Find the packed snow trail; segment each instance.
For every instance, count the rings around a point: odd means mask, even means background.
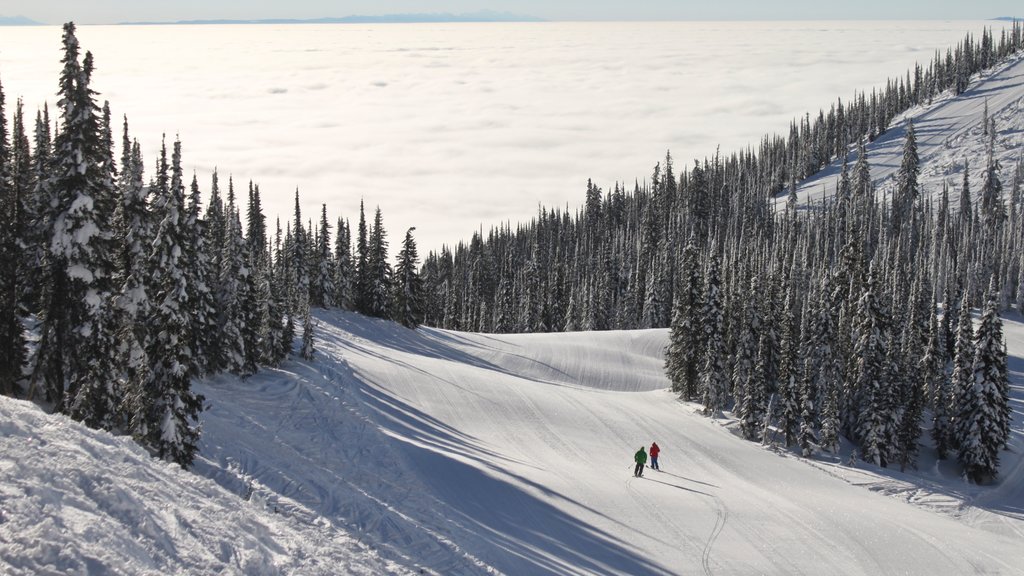
[[[289,363],[290,372],[267,373],[244,382],[224,377],[200,387],[214,408],[205,414],[203,454],[209,473],[225,484],[240,486],[249,478],[269,500],[282,493],[308,511],[356,534],[389,561],[439,574],[638,574],[832,573],[841,574],[1024,573],[1024,520],[1002,516],[1014,529],[989,530],[985,524],[924,509],[807,465],[807,461],[742,440],[669,393],[662,370],[665,330],[504,336],[456,333],[431,329],[412,330],[349,313],[320,312],[317,360]],[[633,452],[655,440],[662,448],[662,472],[648,470],[642,480],[631,477]],[[886,483],[898,472],[858,466],[850,471]],[[998,507],[1020,506],[1022,502],[1001,500]]]

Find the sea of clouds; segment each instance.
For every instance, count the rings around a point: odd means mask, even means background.
[[[961,40],[966,32],[1003,24],[972,21],[846,21],[842,22],[740,22],[183,26],[82,26],[77,33],[83,48],[95,56],[94,89],[111,102],[119,144],[121,115],[127,114],[132,135],[142,141],[148,172],[152,173],[162,134],[182,139],[185,166],[208,192],[210,172],[217,166],[224,184],[232,174],[244,208],[249,179],[259,183],[268,220],[292,218],[296,187],[301,192],[303,219],[318,219],[321,204],[327,203],[329,219],[348,218],[355,225],[361,198],[371,220],[374,207],[381,208],[394,253],[407,227],[415,226],[421,254],[465,240],[476,230],[531,219],[540,205],[575,209],[581,204],[588,177],[605,190],[620,182],[643,181],[670,148],[677,167],[714,154],[718,145],[725,154],[757,143],[766,132],[787,133],[790,120],[885,82]],[[16,97],[23,97],[30,116],[47,100],[53,113],[61,56],[60,27],[0,28],[0,72],[10,120]]]

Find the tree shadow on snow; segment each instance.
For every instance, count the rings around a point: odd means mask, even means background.
[[[356,379],[362,401],[374,412],[377,423],[388,436],[399,440],[394,445],[417,472],[416,477],[428,486],[437,505],[428,510],[398,508],[402,514],[414,517],[418,523],[445,534],[460,548],[492,567],[509,574],[619,574],[650,575],[669,573],[668,569],[646,558],[643,550],[632,547],[629,542],[581,520],[563,509],[576,509],[624,527],[621,522],[532,480],[513,473],[495,462],[512,461],[488,449],[471,437],[455,430],[388,393]],[[427,558],[420,564],[446,574],[452,569],[450,558],[441,557],[432,562]]]

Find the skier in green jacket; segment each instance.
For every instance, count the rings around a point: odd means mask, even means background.
[[[634,454],[634,459],[636,463],[634,474],[635,477],[642,477],[643,470],[645,465],[647,461],[647,455],[643,446]]]

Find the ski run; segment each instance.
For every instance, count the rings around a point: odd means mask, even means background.
[[[245,379],[224,375],[196,382],[192,389],[205,397],[199,451],[192,472],[154,458],[129,439],[95,431],[24,401],[0,396],[0,572],[7,574],[531,574],[851,574],[1024,574],[1024,323],[1015,311],[1003,315],[1011,384],[1012,432],[995,485],[980,486],[963,479],[955,460],[938,461],[926,437],[915,471],[862,463],[845,441],[836,456],[821,451],[808,458],[780,447],[772,434],[761,444],[742,439],[735,416],[704,417],[700,405],[679,401],[664,373],[667,329],[514,335],[467,333],[423,327],[416,330],[349,312],[319,310],[314,313],[316,345],[312,360],[294,359]],[[1024,136],[1024,59],[1016,58],[983,75],[965,93],[906,111],[868,150],[875,187],[884,196],[900,165],[908,120],[918,134],[922,190],[936,197],[944,182],[958,183],[964,158],[981,167],[985,153],[982,118],[984,109],[998,127],[997,152],[1004,167],[1016,164]],[[840,167],[838,162],[800,185],[797,201],[806,204],[833,193]],[[643,478],[632,477],[632,454],[655,441],[661,446],[661,471],[645,469]]]

